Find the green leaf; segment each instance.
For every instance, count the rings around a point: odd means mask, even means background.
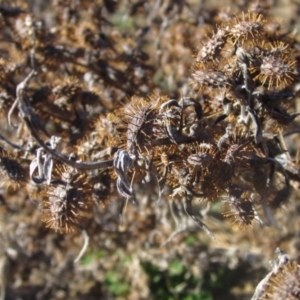
[[[86,255],[81,259],[81,263],[83,266],[87,266],[91,264],[93,260],[94,255],[92,254],[94,253],[91,253]]]
[[[178,275],[182,273],[183,273],[184,269],[183,265],[178,261],[173,261],[172,263],[171,261],[170,268],[170,274],[174,275]]]

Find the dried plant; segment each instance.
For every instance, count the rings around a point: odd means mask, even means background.
[[[217,235],[206,223],[207,218],[203,208],[218,207],[222,215],[243,230],[254,224],[278,226],[273,213],[291,198],[294,185],[300,182],[300,171],[298,162],[292,158],[282,137],[298,125],[297,101],[299,94],[299,38],[294,34],[276,27],[267,14],[270,8],[267,2],[252,2],[240,13],[203,10],[205,26],[201,26],[188,1],[166,1],[155,11],[137,1],[127,12],[128,24],[127,31],[120,28],[112,30],[118,17],[117,11],[128,1],[100,1],[54,1],[51,21],[45,22],[34,15],[26,5],[0,5],[1,21],[0,78],[0,108],[3,130],[0,136],[2,142],[0,154],[1,182],[3,188],[15,193],[22,190],[40,210],[41,220],[57,233],[70,233],[77,229],[82,232],[85,240],[84,251],[87,247],[89,228],[93,233],[93,221],[98,222],[99,204],[108,210],[109,203],[119,203],[114,221],[126,227],[126,211],[129,201],[136,204],[142,201],[142,195],[147,193],[158,206],[162,201],[175,208],[183,220],[183,213],[212,238]],[[290,265],[270,280],[274,285],[267,288],[263,300],[285,292],[276,290],[288,274],[297,278],[296,265]],[[170,211],[169,223],[178,223],[176,214]],[[148,31],[155,37],[150,47]],[[190,17],[185,20],[182,16],[185,12]]]
[[[261,299],[259,300],[272,299],[285,299],[290,300],[299,299],[300,293],[300,268],[297,262],[289,260],[286,253],[284,253],[281,249],[277,248],[276,252],[278,255],[278,261],[271,262],[272,270],[258,285],[252,300]]]
[[[270,213],[268,206],[274,201],[268,197],[268,190],[273,189],[273,194],[283,192],[287,193],[290,187],[287,172],[276,159],[272,149],[277,136],[299,115],[288,111],[286,101],[292,108],[293,94],[293,83],[298,76],[298,68],[292,38],[267,31],[267,22],[261,14],[248,11],[232,21],[223,23],[201,48],[196,56],[191,76],[193,85],[198,94],[197,98],[183,97],[178,100],[156,94],[145,97],[133,96],[117,109],[105,117],[102,112],[109,110],[99,94],[89,91],[75,78],[69,77],[61,83],[50,85],[53,69],[63,65],[72,69],[78,64],[87,68],[89,63],[73,54],[66,48],[74,37],[65,34],[48,39],[49,32],[29,15],[21,14],[29,31],[16,32],[16,37],[22,38],[21,34],[31,34],[32,42],[24,46],[25,41],[20,41],[23,53],[28,48],[33,70],[17,87],[17,98],[8,113],[8,123],[12,126],[12,117],[16,106],[26,127],[25,132],[30,135],[44,153],[38,155],[31,165],[31,178],[36,183],[49,185],[58,180],[51,177],[53,159],[73,168],[77,178],[92,177],[92,173],[83,175],[81,170],[109,170],[121,197],[135,199],[133,184],[149,182],[156,178],[160,190],[166,185],[172,188],[171,197],[183,199],[187,214],[195,220],[205,231],[210,232],[190,206],[197,198],[207,202],[216,202],[225,197],[228,211],[223,216],[230,216],[243,228],[256,220],[256,207],[260,205]],[[79,228],[81,223],[75,208],[69,208],[72,218],[65,213],[62,221],[57,222],[52,213],[53,200],[49,200],[50,217],[48,223],[58,231],[70,231],[76,223]],[[103,79],[114,86],[113,81],[121,83],[120,90],[128,94],[127,82],[121,72],[107,65]],[[59,139],[66,152],[73,153],[69,158],[61,153],[53,143],[54,135],[48,145],[40,134],[51,137],[47,127],[58,127],[50,130],[56,134],[59,129],[63,131]],[[93,40],[92,47],[85,48],[92,56],[88,61],[93,61],[93,51],[109,49],[115,57],[117,51],[113,43],[95,45]],[[85,196],[78,200],[82,208],[89,205],[83,201],[91,201],[92,188],[85,185],[79,188]],[[285,183],[284,187],[277,191],[273,181],[275,171],[281,174]],[[90,44],[95,28],[83,22],[82,30],[89,33],[90,37],[79,41]],[[94,147],[85,150],[90,137],[84,138],[87,142],[79,141],[85,136],[91,136],[90,129],[95,137]],[[256,185],[257,172],[263,173],[266,178],[264,185]],[[71,40],[64,46],[54,46],[58,38]],[[94,161],[95,151],[102,153],[108,159]],[[49,74],[50,80],[45,86],[45,72],[38,77],[43,67]],[[13,168],[13,159],[8,165],[3,157],[3,168]],[[62,184],[73,185],[69,180],[60,179]],[[95,107],[100,110],[96,114],[87,106]],[[68,25],[68,30],[72,32],[75,21]],[[32,175],[38,167],[38,178]],[[86,161],[78,160],[83,154]],[[268,222],[273,223],[267,212]],[[166,169],[162,171],[160,165],[164,165]],[[56,195],[62,199],[68,196]],[[44,84],[40,85],[35,77]],[[213,117],[218,111],[220,116]],[[52,194],[57,189],[52,187]],[[199,97],[205,98],[200,102]]]

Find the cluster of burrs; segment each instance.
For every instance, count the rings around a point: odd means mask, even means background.
[[[35,184],[35,189],[30,185],[27,190],[32,198],[40,199],[46,225],[60,232],[68,232],[78,228],[84,228],[84,219],[91,215],[93,202],[104,202],[108,199],[122,198],[121,215],[128,200],[138,201],[135,191],[142,191],[145,186],[152,187],[151,192],[157,192],[157,199],[165,198],[178,199],[186,213],[209,235],[214,236],[191,205],[197,200],[209,205],[222,201],[223,215],[230,218],[242,228],[256,221],[276,225],[270,209],[280,206],[290,195],[289,169],[275,158],[286,153],[282,132],[292,123],[298,114],[292,112],[295,102],[293,91],[294,83],[299,73],[292,37],[270,30],[267,21],[259,14],[249,12],[221,25],[203,45],[196,54],[191,79],[195,92],[193,96],[176,99],[157,94],[151,94],[147,97],[132,96],[123,104],[119,104],[112,113],[103,113],[99,103],[98,114],[83,108],[94,102],[89,98],[99,96],[83,89],[75,79],[64,82],[51,90],[46,87],[36,87],[40,71],[34,69],[16,88],[16,100],[8,112],[8,123],[13,126],[11,118],[16,107],[31,137],[39,147],[25,150],[24,159],[13,157],[2,149],[1,167],[17,188],[29,180]],[[77,136],[78,122],[85,128],[85,138],[79,138],[75,145],[67,142],[66,136],[57,137],[48,133],[50,128],[64,123],[62,115],[68,117],[68,113],[72,119],[67,127],[71,136]],[[42,46],[48,48],[46,43],[34,45],[32,55],[32,66],[44,63],[39,60],[39,53],[48,53]],[[63,60],[70,56],[81,55],[57,47],[57,57]],[[42,27],[34,27],[36,40],[46,38]],[[42,96],[47,99],[46,112],[37,99]],[[263,221],[259,215],[260,208],[265,212],[268,221]],[[24,163],[29,166],[29,179],[24,174]],[[53,103],[49,102],[51,95],[59,95]],[[116,83],[117,72],[110,80]],[[94,115],[89,120],[84,113]],[[42,135],[49,136],[46,143]],[[109,68],[105,69],[109,78]],[[91,121],[87,126],[85,120]]]

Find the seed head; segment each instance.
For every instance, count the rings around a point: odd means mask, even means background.
[[[153,127],[154,113],[154,109],[151,102],[146,99],[136,97],[132,97],[129,103],[124,106],[118,113],[122,118],[118,126],[118,130],[125,132],[125,134],[122,139],[125,140],[126,148],[129,153],[136,154],[136,151],[140,152],[147,151],[150,144],[152,133]]]
[[[231,24],[225,26],[225,29],[228,34],[232,40],[234,44],[243,44],[245,40],[249,38],[249,37],[253,40],[254,40],[262,34],[263,30],[263,25],[265,22],[260,14],[248,12],[247,16],[243,11],[241,18],[236,17],[235,21]]]
[[[192,77],[194,80],[195,85],[199,87],[200,88],[204,86],[209,86],[214,88],[217,87],[228,87],[232,86],[232,83],[230,79],[224,72],[213,69],[209,69],[197,68],[192,75]]]
[[[4,149],[0,149],[0,165],[1,173],[3,176],[1,180],[2,185],[7,188],[12,190],[16,190],[20,188],[25,185],[27,178],[25,169],[20,160],[16,157],[10,154],[6,151]]]
[[[217,153],[217,148],[210,144],[203,143],[199,144],[195,142],[191,148],[193,148],[192,153],[190,153],[187,157],[187,162],[190,167],[194,169],[194,171],[198,171],[202,170],[203,171],[208,169],[213,163],[216,157]]]
[[[248,226],[252,224],[252,220],[253,221],[255,216],[255,212],[253,206],[250,195],[247,191],[239,195],[233,195],[237,193],[235,189],[235,193],[232,194],[227,201],[225,201],[224,207],[224,211],[223,215],[230,218],[232,223],[232,224],[236,224],[243,230]]]
[[[267,287],[265,291],[265,295],[260,300],[275,299],[296,300],[300,298],[300,267],[294,262],[289,261],[277,270],[279,271],[273,273],[267,284]]]
[[[226,31],[222,29],[218,29],[217,31],[212,37],[199,51],[196,57],[196,62],[199,63],[205,63],[211,61],[215,61],[219,55],[226,41],[227,35]]]
[[[267,85],[269,89],[274,88],[278,89],[282,89],[286,87],[292,83],[294,79],[297,74],[295,67],[296,65],[296,61],[291,60],[287,58],[287,57],[283,55],[279,55],[275,53],[263,57],[259,69],[259,73],[254,79],[260,81],[262,85]]]
[[[58,166],[55,170],[59,178],[55,180],[52,180],[52,184],[47,188],[45,194],[47,198],[44,202],[43,212],[46,216],[43,220],[47,225],[47,227],[51,228],[61,233],[69,233],[82,226],[82,220],[86,217],[91,205],[91,188],[87,180],[87,175],[83,173],[79,174],[73,169],[63,166]]]

